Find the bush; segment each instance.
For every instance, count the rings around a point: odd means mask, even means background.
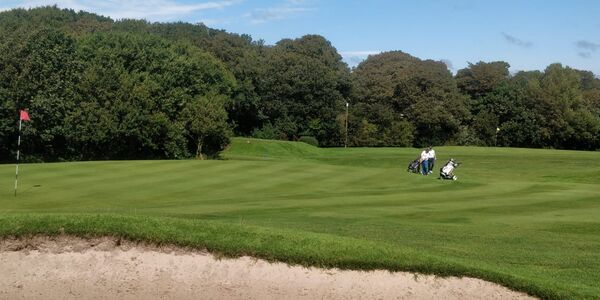
[[[452,139],[447,142],[446,145],[469,146],[481,146],[485,144],[482,142],[472,128],[467,126],[461,126],[459,131],[457,135]]]
[[[299,142],[303,142],[317,147],[319,146],[319,142],[318,141],[315,137],[311,136],[301,136],[298,140]]]
[[[274,140],[279,139],[280,135],[279,131],[271,124],[267,123],[260,129],[256,129],[252,132],[252,136],[253,138],[264,139],[269,139]]]
[[[384,138],[386,145],[390,146],[403,147],[408,147],[412,145],[414,138],[414,133],[415,129],[413,125],[409,122],[403,120],[398,122],[392,122],[391,126],[384,130]]]

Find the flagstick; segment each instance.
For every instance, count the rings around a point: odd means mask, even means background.
[[[14,194],[15,198],[17,196],[18,178],[19,165],[20,151],[20,140],[21,142],[20,134],[22,126],[22,120],[20,117],[19,124],[18,142],[17,147],[16,166],[15,182],[14,189]]]

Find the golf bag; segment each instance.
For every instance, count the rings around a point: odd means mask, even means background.
[[[458,167],[459,165],[460,164],[452,159],[450,159],[440,170],[440,179],[451,180],[456,180],[459,178],[458,177],[454,175],[454,169]]]
[[[407,172],[415,173],[419,173],[420,169],[420,165],[419,158],[417,158],[409,163],[407,170]]]

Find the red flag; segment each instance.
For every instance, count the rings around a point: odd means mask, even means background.
[[[20,110],[20,120],[25,121],[30,121],[30,119],[27,111],[23,110]]]

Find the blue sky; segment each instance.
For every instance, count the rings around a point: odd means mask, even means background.
[[[352,67],[369,55],[383,51],[401,50],[423,59],[443,60],[455,71],[466,66],[468,62],[503,60],[511,63],[511,71],[526,70],[542,70],[551,63],[558,62],[580,69],[590,70],[600,75],[600,0],[478,0],[419,0],[407,1],[376,0],[368,1],[346,0],[137,0],[0,0],[0,11],[16,7],[34,7],[42,5],[51,5],[89,11],[115,18],[142,18],[152,21],[184,21],[192,23],[202,22],[212,27],[238,33],[246,33],[272,44],[283,38],[294,38],[313,33],[322,35],[329,39]]]

